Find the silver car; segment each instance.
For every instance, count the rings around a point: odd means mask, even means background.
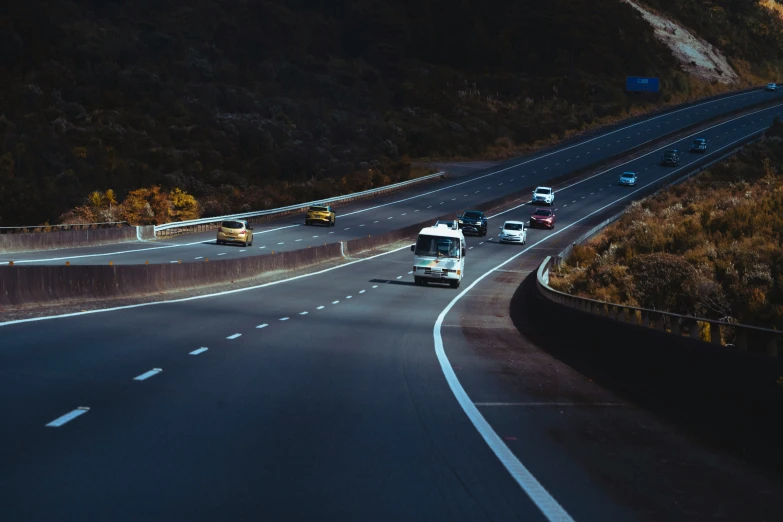
[[[637,182],[637,173],[633,172],[623,172],[620,176],[618,183],[620,185],[635,186]]]
[[[531,203],[536,203],[541,202],[545,203],[549,205],[553,205],[555,195],[551,187],[547,187],[539,186],[534,190]]]
[[[499,227],[501,231],[499,235],[499,240],[502,244],[506,242],[511,243],[526,244],[526,230],[525,223],[520,221],[506,221],[503,226]]]

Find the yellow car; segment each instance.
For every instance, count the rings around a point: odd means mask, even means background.
[[[335,227],[335,221],[336,215],[331,206],[311,206],[307,211],[305,219],[305,225],[310,225],[316,223],[324,224],[331,227]]]
[[[248,223],[243,220],[228,220],[222,222],[218,228],[216,244],[221,245],[229,243],[240,243],[247,247],[253,245],[253,228],[249,227]]]

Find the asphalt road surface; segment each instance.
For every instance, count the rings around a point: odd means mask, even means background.
[[[256,225],[253,247],[215,245],[215,232],[188,234],[173,239],[22,253],[0,254],[0,263],[62,264],[67,261],[73,264],[130,264],[191,262],[242,256],[262,255],[269,252],[291,250],[370,235],[376,235],[449,213],[457,214],[477,204],[530,187],[547,184],[549,180],[586,167],[629,149],[651,141],[676,129],[730,112],[764,99],[775,99],[783,95],[775,92],[755,91],[705,103],[648,119],[562,147],[553,151],[503,163],[493,168],[435,183],[431,183],[377,199],[353,203],[338,207],[336,227],[304,226],[302,216],[289,216]],[[768,126],[779,109],[775,108],[736,118],[696,135],[708,139],[711,148],[737,139],[755,129]],[[661,153],[657,152],[620,168],[638,170],[643,180],[651,169],[655,169]],[[564,208],[574,200],[566,192],[556,195],[556,208]],[[687,150],[692,137],[672,144],[681,150]]]
[[[685,152],[680,169],[657,167],[658,152],[622,168],[640,171],[638,187],[619,187],[616,169],[558,190],[556,230],[529,230],[528,245],[497,245],[497,229],[504,219],[525,218],[534,208],[528,204],[491,217],[488,237],[469,237],[465,279],[459,291],[435,285],[416,287],[411,279],[412,255],[407,248],[280,283],[234,293],[107,311],[0,324],[0,383],[4,420],[0,425],[0,498],[4,521],[57,520],[342,520],[589,521],[652,520],[649,507],[626,502],[549,437],[556,412],[522,417],[508,409],[476,414],[489,401],[503,400],[504,393],[477,357],[465,351],[463,339],[448,330],[472,309],[454,298],[481,295],[484,274],[541,259],[542,249],[565,247],[569,231],[645,193],[645,186],[685,169],[692,156]],[[769,124],[777,107],[705,132],[713,151]],[[498,195],[504,184],[539,166],[525,165],[470,186]],[[340,225],[369,223],[368,216],[397,218],[414,204],[404,203],[340,219]],[[437,201],[452,200],[462,188],[438,192]],[[688,520],[707,519],[712,513],[684,513]],[[297,238],[290,229],[276,237]]]

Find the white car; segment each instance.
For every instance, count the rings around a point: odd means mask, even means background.
[[[768,91],[776,91],[777,89],[777,87],[776,83],[768,83],[766,86],[765,90]]]
[[[499,240],[502,244],[503,242],[526,244],[526,230],[525,223],[520,221],[506,221],[503,226],[499,227],[501,231],[499,235]]]
[[[534,190],[532,200],[531,202],[534,203],[542,202],[547,204],[551,206],[553,204],[555,196],[553,191],[551,187],[547,187],[539,186]]]
[[[636,186],[637,180],[637,173],[633,172],[623,172],[620,176],[618,183],[619,185]]]

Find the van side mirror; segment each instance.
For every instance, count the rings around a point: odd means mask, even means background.
[[[461,252],[462,257],[465,257],[466,255],[466,249],[464,248],[462,248],[462,254]]]
[[[410,249],[413,253],[415,250],[415,245],[411,245]]]

